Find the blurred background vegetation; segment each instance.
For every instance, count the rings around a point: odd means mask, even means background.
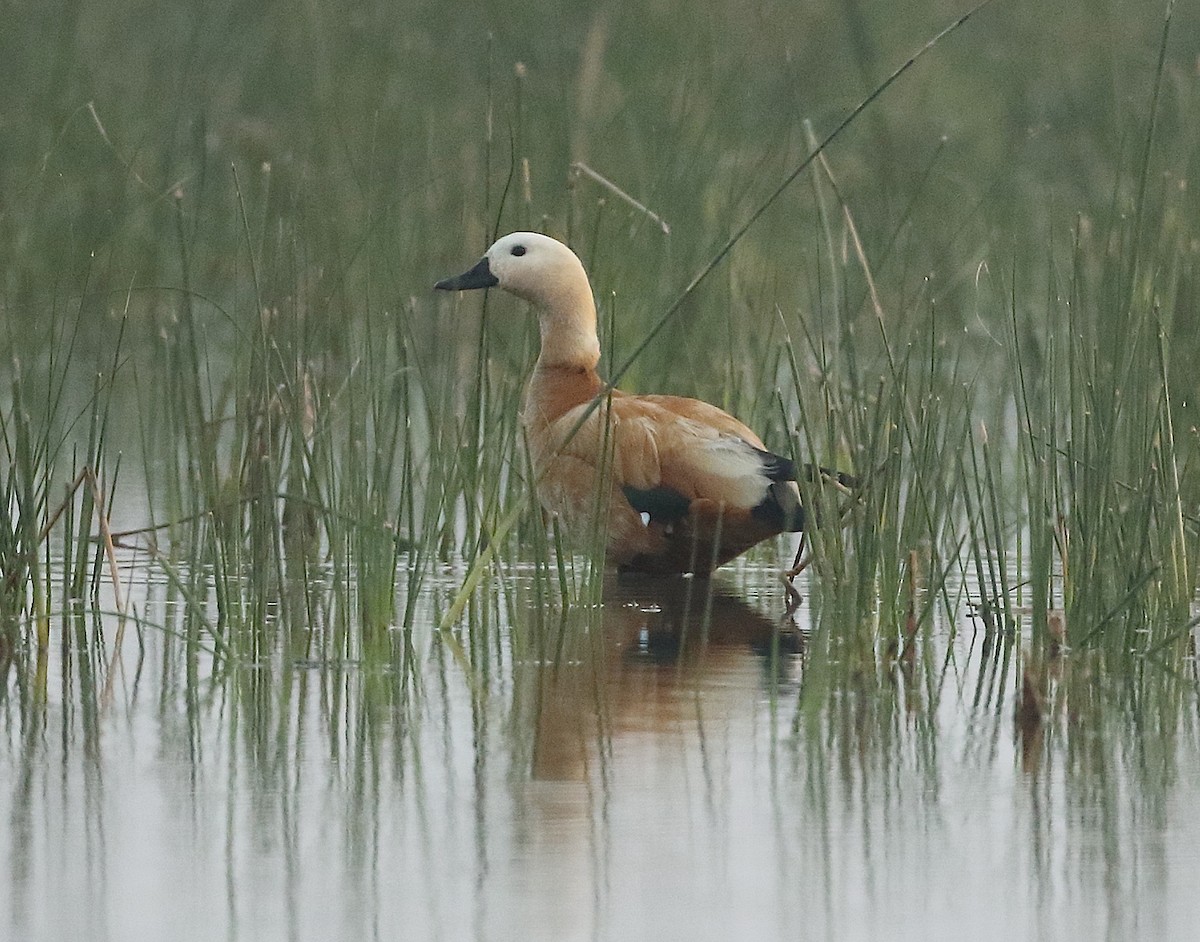
[[[45,342],[51,311],[85,301],[84,334],[100,349],[128,299],[136,337],[170,330],[181,298],[155,289],[182,286],[181,239],[190,260],[192,287],[236,322],[253,320],[252,256],[264,305],[298,310],[316,347],[337,353],[356,324],[409,310],[432,344],[443,331],[428,287],[479,254],[493,231],[534,226],[571,239],[590,263],[601,299],[616,291],[620,335],[631,343],[737,224],[809,150],[804,121],[821,137],[965,5],[947,0],[728,3],[610,2],[564,8],[552,4],[314,3],[50,2],[9,14],[0,44],[0,303],[14,353],[29,355]],[[1048,265],[1070,253],[1075,220],[1131,211],[1149,115],[1164,10],[1143,0],[1091,0],[1077,4],[1000,0],[945,42],[868,110],[827,155],[891,314],[900,318],[923,291],[939,299],[969,332],[983,328],[966,305],[983,268],[1043,299]],[[812,308],[822,253],[811,173],[798,182],[738,247],[732,264],[695,300],[704,310],[677,321],[662,342],[705,365],[706,337],[724,334],[731,313],[739,331],[769,329],[775,308]],[[1193,120],[1200,79],[1200,10],[1180,4],[1169,45],[1147,196],[1167,222],[1195,218],[1199,125]],[[569,168],[583,161],[668,221],[671,235]],[[672,384],[704,386],[705,369],[679,370]],[[228,323],[212,317],[210,343],[234,342]],[[1194,286],[1181,299],[1194,310]]]

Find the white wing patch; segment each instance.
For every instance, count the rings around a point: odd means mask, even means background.
[[[715,492],[696,495],[720,501],[731,507],[750,509],[759,504],[767,495],[771,482],[766,476],[759,451],[742,439],[722,432],[710,426],[682,416],[670,415],[669,421],[633,420],[656,447],[654,459],[676,464],[681,476],[714,479]]]
[[[765,474],[760,456],[752,447],[740,439],[728,436],[723,436],[715,440],[706,442],[693,453],[695,462],[704,472],[727,482],[723,489],[722,498],[728,505],[747,509],[755,506],[766,497],[770,483]]]

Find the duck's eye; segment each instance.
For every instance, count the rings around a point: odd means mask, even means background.
[[[522,256],[526,254],[526,247],[522,245],[515,245],[511,250],[511,254],[514,256]]]

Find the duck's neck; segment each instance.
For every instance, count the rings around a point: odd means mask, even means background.
[[[537,365],[539,369],[556,368],[594,370],[599,360],[600,350],[596,329],[596,310],[590,287],[581,268],[580,278],[564,280],[547,288],[537,302],[540,337],[540,353]]]
[[[528,388],[525,414],[527,424],[536,425],[553,422],[571,409],[592,399],[604,385],[596,371],[600,351],[596,328],[596,312],[590,289],[583,292],[575,291],[571,296],[555,299],[560,303],[542,306],[538,311],[541,342],[541,350]]]

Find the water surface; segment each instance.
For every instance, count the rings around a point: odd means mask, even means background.
[[[462,661],[431,635],[413,638],[412,661],[342,663],[275,656],[224,675],[210,673],[211,658],[201,650],[190,670],[181,640],[160,630],[128,628],[111,688],[81,689],[77,664],[64,673],[56,636],[44,704],[10,668],[4,705],[3,839],[8,868],[0,899],[12,939],[303,939],[416,937],[429,939],[1190,938],[1200,912],[1195,892],[1199,755],[1193,718],[1141,735],[1128,713],[1065,702],[1075,655],[1049,666],[1061,703],[1030,743],[1014,717],[1016,664],[969,619],[935,625],[927,643],[940,657],[931,670],[883,664],[880,678],[839,681],[837,663],[814,652],[808,603],[789,619],[774,572],[749,566],[715,582],[711,601],[702,583],[607,580],[599,620],[537,608],[531,575],[513,572],[490,590],[498,618],[490,637],[462,635]],[[164,586],[151,586],[143,607],[146,620],[173,624]],[[104,620],[110,651],[116,619]]]

